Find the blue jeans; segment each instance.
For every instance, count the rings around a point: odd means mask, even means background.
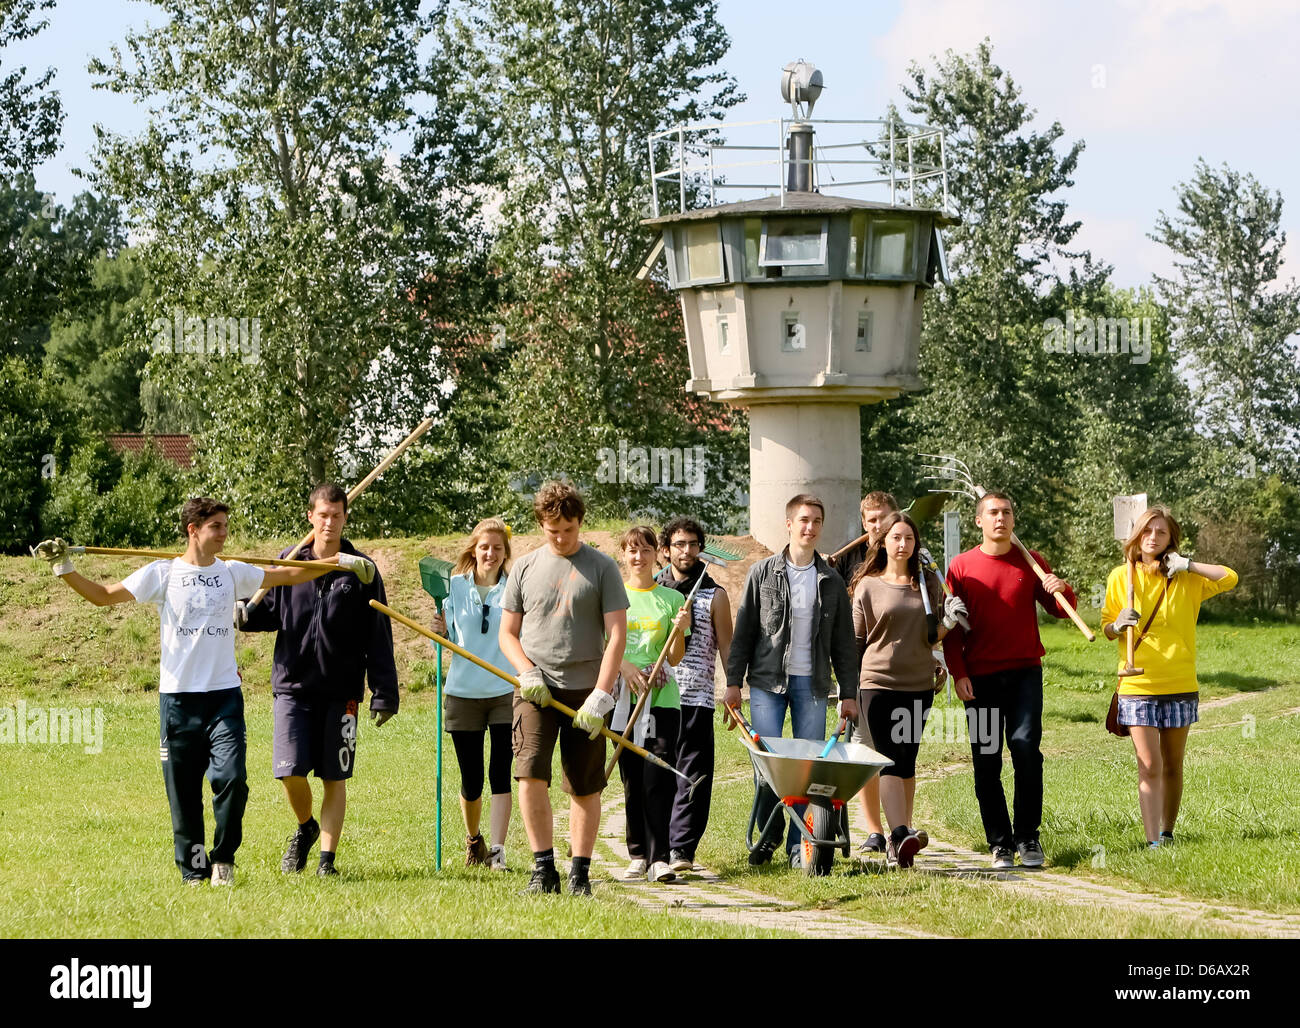
[[[826,733],[827,698],[812,695],[812,676],[787,676],[787,692],[779,694],[756,689],[750,690],[750,719],[757,735],[778,738],[782,736],[788,708],[790,714],[794,738],[824,741]],[[756,824],[761,831],[779,800],[765,783],[756,778],[755,808],[757,816]],[[788,854],[793,853],[802,838],[792,822],[787,829],[786,848]],[[763,837],[761,841],[775,848],[780,840],[779,833]],[[803,817],[803,804],[795,807],[796,816]]]

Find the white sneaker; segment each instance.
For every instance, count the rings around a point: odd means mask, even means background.
[[[488,859],[488,865],[491,870],[498,871],[507,871],[507,866],[504,848],[502,845],[493,845],[490,849]]]
[[[675,881],[676,874],[665,861],[656,861],[649,868],[648,876],[650,881],[656,883],[663,883]]]
[[[214,862],[211,866],[211,882],[212,886],[233,886],[234,882],[233,864]]]
[[[623,873],[622,877],[626,880],[632,880],[646,877],[647,873],[647,863],[644,859],[636,858],[631,861]]]

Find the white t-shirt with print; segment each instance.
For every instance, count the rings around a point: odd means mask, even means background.
[[[787,675],[813,675],[812,641],[813,623],[813,612],[816,600],[817,575],[814,561],[803,567],[796,566],[787,559],[785,563],[785,569],[790,591],[791,615],[791,629],[790,648],[787,661]]]
[[[156,604],[160,617],[160,693],[199,693],[239,687],[241,683],[236,666],[233,621],[235,599],[251,597],[263,584],[264,569],[244,562],[215,559],[212,564],[202,568],[178,559],[154,561],[133,573],[121,582],[138,602]]]

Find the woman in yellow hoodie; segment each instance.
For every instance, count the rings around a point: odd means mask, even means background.
[[[1126,667],[1125,629],[1134,625],[1138,641],[1133,664],[1143,669],[1142,674],[1119,678],[1119,722],[1128,727],[1134,744],[1139,770],[1139,803],[1148,844],[1152,849],[1172,840],[1183,788],[1182,771],[1186,741],[1191,724],[1198,720],[1195,628],[1201,604],[1206,598],[1236,587],[1238,574],[1226,566],[1194,562],[1178,553],[1182,530],[1167,507],[1155,506],[1142,513],[1123,547],[1126,564],[1113,569],[1109,576],[1102,620],[1105,637],[1119,640],[1119,669]],[[1136,562],[1134,608],[1127,606],[1127,561]]]

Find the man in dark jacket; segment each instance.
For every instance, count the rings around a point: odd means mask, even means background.
[[[236,624],[245,631],[277,631],[272,677],[274,701],[273,774],[281,781],[299,825],[288,841],[281,868],[284,873],[302,872],[318,836],[321,844],[318,876],[335,875],[334,858],[345,814],[346,780],[353,775],[360,703],[368,675],[371,692],[371,717],[379,727],[398,711],[399,698],[390,621],[368,605],[371,598],[387,603],[382,579],[377,570],[372,583],[363,586],[355,576],[331,573],[304,586],[274,588],[257,607],[236,613]],[[360,554],[341,534],[347,520],[347,494],[336,484],[318,485],[310,495],[308,518],[314,529],[313,543],[300,554],[301,559],[323,559],[339,552]],[[313,815],[313,794],[306,775],[313,770],[322,783],[323,794],[319,824]]]
[[[798,494],[785,507],[790,544],[780,553],[750,567],[728,657],[726,705],[739,706],[741,685],[749,678],[751,722],[759,736],[781,737],[788,709],[794,738],[824,740],[832,667],[837,681],[843,684],[840,715],[856,720],[857,653],[849,599],[843,579],[815,550],[825,517],[824,504],[812,494]],[[765,825],[778,799],[766,785],[756,780],[755,806],[760,828]],[[750,857],[751,865],[768,862],[780,838],[764,835]],[[792,823],[785,843],[792,865],[798,865],[799,835]]]

